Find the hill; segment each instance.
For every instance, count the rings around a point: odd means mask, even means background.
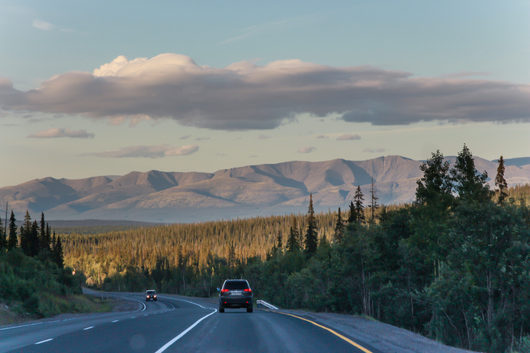
[[[137,171],[121,176],[100,176],[81,179],[58,179],[50,177],[32,180],[19,185],[0,188],[0,202],[9,202],[9,207],[14,209],[17,214],[22,214],[27,208],[33,215],[44,211],[49,219],[74,220],[91,219],[114,220],[118,219],[151,222],[190,222],[304,212],[307,205],[309,194],[313,192],[316,211],[324,211],[346,206],[353,197],[354,189],[358,184],[368,194],[372,177],[375,181],[380,204],[400,204],[413,200],[417,180],[422,175],[419,167],[422,162],[399,156],[387,156],[363,161],[353,161],[340,159],[318,162],[295,161],[272,164],[266,164],[219,170],[213,173],[187,172]],[[527,158],[517,158],[512,160],[507,159],[505,176],[510,186],[530,183],[530,165]],[[479,171],[486,170],[491,178],[496,174],[497,162],[475,157],[476,166]],[[455,157],[448,157],[449,162]]]

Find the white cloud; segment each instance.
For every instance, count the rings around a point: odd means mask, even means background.
[[[55,27],[53,24],[42,20],[36,19],[34,21],[33,19],[32,25],[34,28],[45,31],[49,31],[54,29]]]
[[[246,61],[219,68],[198,65],[189,56],[174,54],[162,54],[151,58],[139,58],[131,60],[121,56],[91,72],[69,72],[50,78],[37,89],[22,91],[15,89],[9,80],[0,78],[0,106],[7,111],[71,114],[109,118],[116,124],[127,120],[132,124],[151,119],[173,119],[184,125],[226,130],[273,129],[303,113],[321,117],[340,115],[344,121],[369,122],[376,125],[395,125],[426,121],[457,122],[461,121],[530,122],[530,85],[466,78],[418,78],[409,73],[385,70],[372,67],[333,67],[293,60],[274,61],[262,66]]]
[[[178,147],[163,145],[152,145],[150,146],[141,145],[137,146],[131,146],[122,148],[117,150],[100,152],[89,154],[97,157],[116,158],[159,158],[173,156],[182,156],[191,154],[195,152],[200,148],[196,145],[186,145]]]
[[[46,130],[40,131],[30,135],[27,137],[34,138],[62,138],[66,137],[71,138],[94,138],[95,135],[84,130],[73,130],[62,128],[51,128]]]
[[[305,146],[307,147],[302,147],[298,149],[298,152],[301,153],[309,153],[313,152],[316,148],[312,146]]]
[[[336,140],[341,141],[356,140],[360,140],[361,138],[361,136],[357,134],[342,134],[338,136]]]

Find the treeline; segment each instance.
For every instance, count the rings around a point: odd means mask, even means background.
[[[86,279],[81,275],[74,276],[71,269],[64,269],[61,239],[52,235],[42,213],[40,225],[36,221],[32,221],[27,211],[23,224],[17,231],[15,215],[12,211],[8,226],[8,238],[4,226],[0,223],[0,300],[15,308],[19,313],[28,313],[40,316],[49,316],[63,312],[80,310],[81,300],[74,302],[66,300],[65,296],[81,293],[81,286]]]
[[[143,290],[153,286],[162,291],[192,295],[212,295],[226,277],[243,277],[249,279],[257,297],[284,307],[362,314],[418,332],[451,345],[489,352],[525,351],[530,343],[530,266],[529,262],[530,214],[523,188],[517,188],[517,196],[506,186],[502,156],[495,178],[495,191],[488,189],[486,174],[477,172],[471,151],[465,145],[451,169],[438,150],[420,167],[424,174],[417,184],[414,204],[391,208],[377,206],[376,185],[365,198],[359,187],[348,211],[314,215],[311,201],[307,215],[260,218],[222,222],[156,227],[94,235],[64,235],[65,263],[86,272],[89,284],[112,290]]]

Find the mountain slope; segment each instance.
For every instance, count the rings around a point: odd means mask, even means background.
[[[0,188],[0,202],[7,202],[20,215],[28,208],[33,215],[44,211],[49,219],[121,219],[156,222],[185,222],[276,214],[288,212],[305,212],[309,194],[313,192],[316,210],[324,211],[346,206],[353,197],[357,185],[361,185],[364,193],[368,195],[371,179],[375,181],[379,202],[384,204],[409,202],[413,200],[417,181],[422,175],[419,167],[422,162],[399,156],[388,156],[362,161],[352,161],[340,159],[318,162],[297,161],[249,166],[220,170],[214,173],[149,171],[145,172],[132,172],[122,176],[101,176],[75,180],[49,178],[37,179],[15,186]],[[530,183],[530,164],[525,164],[526,158],[517,158],[514,163],[507,162],[505,175],[509,186]],[[474,157],[478,171],[486,170],[491,180],[496,174],[497,162]],[[449,162],[454,162],[455,157],[448,157]]]

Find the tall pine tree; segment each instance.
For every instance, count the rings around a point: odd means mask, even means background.
[[[487,177],[487,172],[480,173],[476,170],[473,157],[468,147],[464,144],[462,151],[458,155],[454,166],[451,171],[451,175],[455,190],[458,194],[460,200],[482,202],[486,202],[490,200],[491,194],[489,187],[486,183]]]
[[[505,191],[508,189],[508,186],[504,176],[505,169],[503,156],[501,155],[499,159],[499,163],[495,180],[495,185],[498,189],[498,199],[497,201],[499,205],[502,205],[508,195],[509,194]]]
[[[370,208],[370,215],[371,213],[370,220],[370,224],[376,223],[375,222],[375,211],[379,206],[377,202],[378,198],[376,195],[376,191],[374,178],[372,176],[371,181],[371,187],[370,191],[371,201],[369,206]]]
[[[315,253],[317,249],[318,243],[317,232],[317,228],[313,205],[312,194],[310,194],[310,199],[307,218],[308,224],[305,236],[305,250],[307,254],[311,255]]]
[[[28,256],[32,256],[32,249],[31,228],[32,226],[31,217],[28,210],[26,212],[23,225],[20,228],[20,246],[24,253]]]
[[[12,210],[11,213],[9,221],[9,237],[7,245],[8,250],[16,248],[18,245],[16,219],[14,214]]]
[[[57,236],[56,241],[54,245],[53,252],[53,257],[54,261],[58,266],[60,268],[64,268],[64,258],[63,254],[62,243],[60,237],[61,236]],[[55,239],[55,235],[54,233],[54,237]]]
[[[349,206],[349,210],[348,223],[352,223],[356,222],[357,217],[355,205],[353,201],[351,201]]]
[[[3,253],[7,247],[7,243],[6,236],[1,218],[0,219],[0,253]],[[7,220],[6,221],[7,223]]]
[[[335,241],[340,242],[343,240],[344,234],[344,222],[341,215],[341,210],[339,206],[338,210],[338,214],[336,223],[335,228],[334,237]]]
[[[417,181],[416,198],[416,203],[420,205],[433,206],[444,210],[449,206],[453,199],[452,192],[452,184],[449,172],[449,162],[445,161],[442,153],[438,149],[436,152],[431,154],[431,158],[420,165],[420,170],[424,173],[422,178]]]
[[[361,224],[365,222],[364,209],[363,200],[364,202],[364,196],[361,190],[360,184],[359,186],[358,184],[354,197],[354,204],[356,217],[355,222],[360,225]]]
[[[296,218],[293,216],[289,234],[287,241],[286,248],[287,248],[287,252],[295,252],[299,250],[300,248],[298,227],[296,222]]]

